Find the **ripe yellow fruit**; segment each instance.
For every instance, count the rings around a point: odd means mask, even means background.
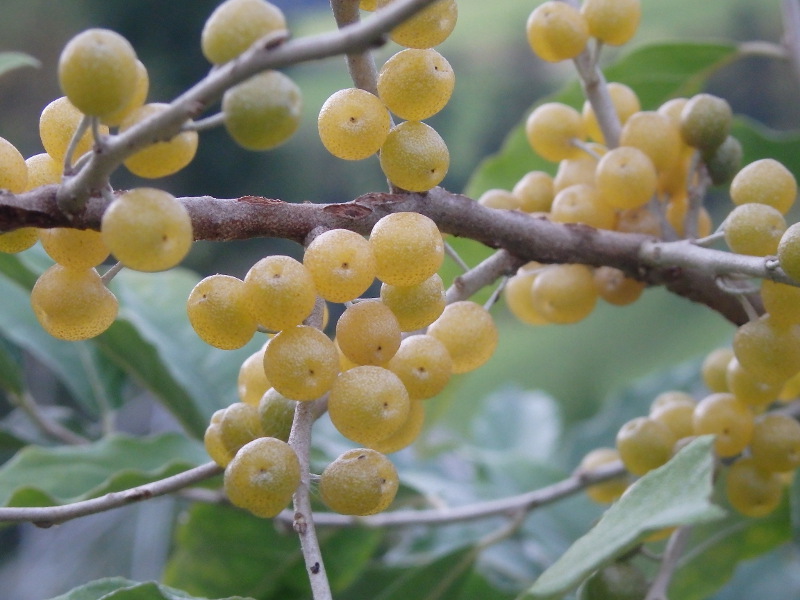
[[[74,106],[87,115],[102,117],[124,108],[132,99],[136,88],[138,73],[136,53],[128,41],[118,33],[105,29],[94,28],[85,31],[70,39],[59,57],[58,76],[61,89]]]
[[[616,446],[620,457],[627,470],[635,475],[642,475],[666,463],[672,456],[673,448],[677,439],[675,435],[669,427],[663,423],[648,417],[637,417],[625,423],[618,432],[616,438]]]
[[[638,148],[648,156],[659,173],[668,172],[675,168],[682,155],[683,143],[679,131],[668,117],[655,111],[641,111],[631,115],[622,127],[619,142],[621,146],[630,146]]]
[[[740,205],[750,203],[758,203],[770,205],[785,215],[794,203],[797,195],[797,185],[795,177],[783,164],[776,160],[767,158],[755,161],[747,165],[739,171],[733,179],[730,186],[730,196],[735,205]]]
[[[160,178],[177,172],[189,164],[193,159],[196,153],[198,142],[198,135],[196,131],[183,131],[166,141],[158,141],[128,157],[124,162],[125,167],[134,174],[144,178]],[[124,118],[119,127],[121,133],[141,122],[168,109],[170,105],[162,103],[150,103],[140,107]]]
[[[737,511],[746,516],[754,518],[764,517],[774,511],[779,505],[783,497],[783,486],[780,476],[776,473],[764,470],[755,463],[754,458],[738,458],[728,471],[726,481],[726,494],[730,503]]]
[[[447,305],[441,316],[429,326],[427,333],[443,343],[452,359],[453,373],[463,373],[474,370],[483,365],[493,354],[498,342],[498,332],[491,314],[482,306],[471,301],[460,301]]]
[[[655,168],[649,157],[642,151],[633,147],[621,146],[606,153],[599,161],[596,172],[596,183],[601,199],[614,208],[625,209],[637,208],[646,204],[654,195],[657,185],[657,177]]]
[[[733,341],[733,349],[736,357],[744,368],[759,380],[768,383],[781,384],[800,371],[800,324],[783,327],[775,323],[769,315],[762,315],[759,319],[747,322],[738,328]]]
[[[403,340],[399,348],[386,367],[396,374],[404,384],[411,400],[420,400],[434,397],[444,389],[451,378],[452,370],[452,360],[446,346],[438,339],[430,335],[411,335]]]
[[[13,193],[21,193],[27,189],[28,177],[28,168],[25,159],[16,147],[10,142],[4,138],[0,137],[0,189],[5,189]]]
[[[613,502],[619,498],[629,485],[628,477],[622,476],[607,481],[589,486],[585,490],[590,499],[600,504]],[[599,447],[591,451],[583,457],[578,468],[579,472],[589,473],[599,467],[620,460],[619,452],[614,448]]]
[[[220,422],[226,409],[218,409],[212,416],[209,424],[204,433],[204,444],[206,451],[213,461],[223,468],[233,459],[234,454],[226,449],[221,439],[221,433]]]
[[[540,271],[520,269],[517,274],[509,278],[503,291],[504,299],[509,310],[521,322],[532,325],[542,325],[550,323],[537,309],[533,302],[532,285]]]
[[[594,186],[595,180],[595,171],[599,159],[597,157],[584,153],[574,158],[560,160],[555,177],[553,179],[553,190],[555,194],[573,185],[584,184]],[[606,150],[604,146],[598,149],[598,154],[604,154]]]
[[[264,368],[264,353],[266,348],[266,344],[261,348],[246,358],[240,367],[237,379],[237,392],[240,401],[252,405],[257,406],[264,394],[271,386],[266,376]]]
[[[273,388],[264,393],[258,405],[258,412],[261,424],[261,428],[267,437],[274,437],[286,441],[289,439],[294,418],[297,401],[286,398]]]
[[[598,292],[595,286],[592,269],[584,265],[574,264],[563,264],[559,265],[551,265],[543,269],[532,282],[531,290],[533,306],[537,313],[552,323],[566,324],[577,322],[587,317],[593,310],[597,302]]]
[[[566,187],[557,193],[551,206],[550,217],[552,221],[563,223],[580,223],[601,229],[614,229],[617,219],[615,210],[601,199],[598,191],[593,185],[585,184],[576,184]]]
[[[43,248],[53,260],[65,266],[80,269],[95,267],[105,261],[109,254],[109,250],[106,245],[100,232],[92,230],[81,230],[69,228],[54,228],[50,229],[39,229],[38,235]]]
[[[398,430],[387,438],[369,445],[371,448],[383,454],[387,454],[396,452],[408,446],[416,440],[420,435],[424,426],[425,414],[425,409],[423,401],[411,399],[408,417]]]
[[[169,269],[180,263],[189,251],[193,241],[193,233],[191,219],[187,210],[176,198],[167,192],[153,188],[136,188],[120,195],[109,207],[103,215],[101,226],[103,241],[114,256],[127,267],[136,270],[152,272]]]
[[[196,284],[192,290],[187,301],[187,313],[193,329],[202,340],[215,347],[228,350],[239,348],[248,343],[256,331],[257,323],[249,311],[245,299],[245,283],[236,277],[220,274],[216,274],[205,278]]]
[[[458,8],[455,0],[438,0],[392,30],[390,34],[390,39],[401,46],[420,49],[431,48],[440,44],[447,39],[455,27],[458,14]],[[379,9],[396,0],[378,0],[377,5]]]
[[[800,323],[800,287],[778,283],[768,280],[763,280],[761,286],[761,296],[765,310],[770,316],[770,320],[779,327],[787,327],[793,324]]]
[[[222,111],[226,130],[239,145],[250,150],[265,150],[275,148],[288,140],[295,132],[299,126],[302,108],[302,92],[292,79],[278,71],[266,71],[252,77],[246,81],[227,90],[222,99]]]
[[[477,201],[481,205],[488,208],[503,210],[516,210],[520,209],[520,200],[509,191],[498,188],[490,188],[481,194]]]
[[[117,127],[131,113],[145,103],[149,90],[149,75],[145,66],[140,60],[136,60],[136,70],[137,74],[136,83],[132,97],[126,104],[119,109],[102,117],[102,123],[110,127]]]
[[[660,393],[652,403],[650,408],[649,417],[666,425],[675,435],[678,440],[693,435],[693,417],[696,403],[693,397],[687,393],[675,390]]]
[[[748,371],[742,367],[738,360],[734,357],[729,361],[726,373],[726,382],[729,391],[740,400],[757,411],[764,409],[770,404],[776,400],[782,388],[781,384],[768,383],[760,381]]]
[[[711,392],[728,392],[727,377],[727,366],[734,357],[732,348],[723,347],[711,351],[706,357],[703,362],[701,370],[702,377],[704,382]]]
[[[42,111],[39,122],[39,135],[45,151],[58,163],[63,163],[71,140],[84,116],[66,97],[61,97],[49,103]],[[94,141],[90,130],[87,129],[75,147],[73,160],[91,150]],[[108,127],[104,125],[100,127],[101,134],[108,134]]]
[[[330,390],[328,408],[331,421],[340,433],[356,443],[368,446],[381,441],[394,434],[405,422],[409,414],[410,404],[408,393],[399,377],[387,369],[377,366],[366,365],[354,367],[340,374]]]
[[[377,89],[380,99],[392,113],[405,120],[424,120],[439,112],[448,102],[452,94],[455,83],[454,72],[448,61],[434,49],[406,49],[394,55],[384,64],[379,73],[377,84]]]
[[[731,250],[736,253],[757,256],[776,255],[780,240],[787,227],[783,215],[775,208],[766,204],[754,203],[747,203],[736,207],[729,213],[724,222],[724,235],[726,243]]]
[[[222,64],[240,55],[259,39],[273,32],[286,29],[286,20],[281,10],[272,3],[261,0],[227,0],[218,6],[204,24],[201,36],[201,45],[204,56],[213,64]]]
[[[316,301],[316,291],[311,274],[303,264],[289,256],[273,255],[264,258],[255,263],[248,271],[244,279],[245,285],[245,300],[252,315],[258,323],[269,329],[277,331],[290,328],[300,324],[311,315]]]
[[[611,82],[607,84],[607,90],[616,113],[621,124],[624,125],[631,116],[641,110],[640,102],[636,93],[627,85],[616,82]],[[593,140],[600,143],[604,143],[604,136],[601,130],[593,108],[588,100],[584,102],[582,110],[582,116],[588,137]]]
[[[321,108],[318,118],[318,130],[322,143],[329,152],[338,158],[346,160],[362,160],[377,153],[385,142],[391,128],[391,118],[387,109],[378,97],[364,90],[356,88],[348,88],[336,92],[327,99]]]
[[[574,144],[575,141],[583,141],[586,137],[586,131],[583,119],[578,111],[571,107],[561,103],[552,102],[541,105],[534,110],[526,120],[526,135],[529,143],[534,151],[547,161],[556,162],[570,158],[574,158],[582,155],[583,151]]]
[[[444,178],[449,168],[450,159],[447,145],[435,129],[424,123],[416,121],[405,121],[390,131],[381,147],[380,162],[382,171],[391,182],[403,189],[414,192],[424,192],[438,185]]]
[[[275,438],[265,437],[254,440],[242,447],[225,469],[224,480],[224,489],[231,503],[238,507],[243,508],[260,517],[271,518],[277,515],[291,500],[293,494],[300,482],[300,467],[298,458],[294,451],[287,443]]]
[[[103,283],[98,273],[93,269],[73,269],[56,264],[45,271],[37,280],[31,292],[30,302],[38,321],[49,334],[57,338],[70,341],[84,340],[97,336],[109,328],[117,316],[118,304],[116,297]]]
[[[579,10],[564,2],[548,1],[538,6],[529,16],[526,26],[527,38],[530,46],[536,55],[548,62],[557,62],[577,57],[585,49],[589,36],[589,28],[586,20]]]
[[[264,437],[257,407],[240,402],[235,402],[225,409],[218,423],[220,440],[223,446],[228,452],[230,456],[234,456],[244,445],[257,438]]]
[[[549,211],[554,197],[554,185],[553,178],[550,174],[543,171],[532,171],[525,174],[512,188],[512,193],[520,200],[520,209],[525,212],[545,212]]]
[[[379,300],[365,300],[352,305],[343,312],[336,325],[336,338],[339,348],[347,358],[360,365],[385,365],[394,355],[401,343],[401,332],[397,319],[389,308]]]
[[[363,516],[380,512],[386,509],[394,499],[399,486],[398,475],[392,463],[381,453],[370,449],[360,448],[347,451],[327,466],[321,475],[319,491],[323,502],[334,511],[343,514]]]
[[[381,284],[380,295],[381,301],[395,314],[401,330],[405,332],[418,330],[427,326],[440,316],[444,309],[446,303],[444,286],[441,278],[438,274],[434,274],[421,283],[409,286],[395,286],[385,283]]]
[[[331,229],[317,236],[308,246],[303,257],[303,263],[311,275],[318,294],[326,300],[333,302],[347,302],[359,297],[370,287],[376,275],[377,267],[371,244],[362,236],[346,229]]]
[[[436,273],[444,260],[444,243],[441,233],[433,220],[418,213],[404,212],[390,214],[380,219],[373,227],[369,239],[377,264],[377,278],[390,285],[405,286],[418,285]]]
[[[785,472],[792,471],[800,466],[800,423],[791,416],[780,414],[768,414],[760,416],[756,421],[750,447],[754,463],[765,470],[776,472]]]
[[[51,156],[45,152],[34,155],[25,160],[28,171],[28,179],[26,189],[31,190],[44,185],[57,184],[61,182],[63,165],[59,163]]]
[[[335,345],[325,334],[315,328],[307,326],[298,326],[283,330],[270,340],[265,349],[263,363],[267,379],[277,391],[287,398],[300,401],[310,401],[322,396],[331,388],[339,372],[339,356]]]
[[[584,0],[581,6],[581,12],[586,20],[591,35],[604,43],[612,45],[621,45],[627,43],[635,34],[641,18],[641,5],[640,0]]]
[[[612,267],[604,266],[594,269],[594,282],[600,297],[607,302],[616,306],[624,306],[635,302],[641,295],[646,287],[645,283],[626,276],[623,271]]]
[[[750,442],[752,435],[754,423],[754,415],[749,407],[730,393],[714,393],[704,398],[697,404],[693,417],[693,428],[695,435],[715,434],[716,438],[714,447],[718,456],[723,457],[735,456],[744,450]]]

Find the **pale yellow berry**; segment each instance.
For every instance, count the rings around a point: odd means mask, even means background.
[[[69,228],[52,228],[50,229],[40,229],[38,233],[42,246],[49,256],[55,261],[65,266],[76,268],[89,268],[97,266],[107,259],[109,250],[104,241],[101,232],[92,230],[81,230]]]
[[[557,162],[568,158],[572,158],[582,155],[583,151],[575,145],[575,141],[583,141],[586,137],[586,131],[583,119],[578,111],[571,107],[561,103],[551,102],[539,106],[531,113],[526,122],[526,133],[528,141],[534,151],[542,157],[552,162]]]
[[[436,130],[424,123],[416,121],[405,121],[391,130],[381,148],[380,157],[381,168],[388,179],[395,185],[409,191],[424,192],[438,185],[448,172],[450,161],[449,151],[446,144]]]
[[[83,118],[81,112],[64,96],[49,103],[42,111],[39,122],[39,135],[45,151],[59,164],[63,163],[71,140]],[[91,150],[94,142],[91,131],[87,129],[75,146],[72,158],[73,162],[78,157]],[[108,135],[108,127],[103,124],[100,128],[101,134]]]
[[[439,112],[447,104],[454,89],[455,79],[453,70],[447,60],[434,49],[406,49],[394,55],[384,64],[379,73],[377,84],[378,95],[389,110],[402,119],[420,121],[428,118]]]
[[[261,0],[227,0],[218,6],[204,24],[201,36],[202,52],[209,61],[215,64],[225,63],[241,54],[255,42],[268,34],[286,29],[286,20],[281,10],[272,3]]]
[[[318,116],[318,130],[322,143],[329,152],[338,158],[349,160],[362,160],[377,153],[386,140],[391,127],[391,118],[389,112],[378,97],[364,90],[356,88],[350,88],[336,92],[325,101]]]
[[[256,332],[257,322],[248,310],[245,298],[245,285],[242,280],[228,275],[216,274],[203,279],[193,288],[187,301],[187,312],[191,326],[202,340],[215,347],[228,350],[239,348],[247,344]]]
[[[526,26],[528,42],[535,54],[544,60],[550,62],[557,62],[577,57],[585,49],[589,36],[589,29],[586,20],[579,10],[565,2],[553,1],[547,1],[535,8],[528,18]]]
[[[264,368],[267,379],[277,391],[287,398],[300,401],[314,400],[329,391],[339,372],[339,359],[336,346],[325,334],[315,328],[307,326],[298,326],[283,330],[270,340],[264,353]]]
[[[433,220],[418,213],[405,212],[391,214],[381,218],[373,227],[369,239],[377,263],[377,278],[390,285],[407,286],[420,284],[438,271],[444,259],[444,243],[441,233]]]
[[[371,245],[364,237],[352,231],[341,229],[333,229],[325,232],[315,238],[307,247],[302,261],[313,279],[317,292],[325,299],[332,302],[347,302],[359,297],[369,288],[375,278],[377,266]]]
[[[458,301],[447,306],[441,316],[429,326],[427,333],[443,343],[451,356],[454,373],[464,373],[478,368],[490,359],[498,343],[498,332],[492,316],[482,305],[469,301]]]
[[[261,259],[249,269],[244,279],[245,285],[245,301],[250,312],[257,322],[268,329],[277,331],[297,326],[312,314],[316,300],[316,291],[311,274],[303,264],[289,256],[273,255]]]
[[[383,303],[388,306],[397,318],[401,331],[414,331],[426,327],[441,315],[445,307],[445,292],[442,279],[438,274],[434,274],[421,283],[409,286],[395,286],[383,283],[380,290],[380,296]]]
[[[440,44],[447,39],[455,27],[458,14],[458,8],[455,0],[438,0],[395,28],[391,31],[390,38],[396,43],[409,48],[431,48]],[[380,9],[395,0],[378,0],[377,5]]]

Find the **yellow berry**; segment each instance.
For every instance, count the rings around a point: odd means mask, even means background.
[[[373,227],[369,239],[377,264],[377,276],[381,281],[390,285],[407,286],[420,284],[438,271],[444,259],[444,243],[441,233],[433,220],[418,213],[405,212],[391,214],[381,218]]]
[[[768,471],[777,472],[788,472],[800,467],[800,423],[794,418],[787,415],[774,413],[763,415],[756,420],[750,447],[753,460],[756,465]]]
[[[265,437],[254,440],[242,447],[225,469],[224,488],[229,499],[233,505],[247,510],[259,517],[270,518],[276,516],[290,501],[293,494],[300,482],[300,466],[295,452],[287,443],[275,438]]]
[[[227,407],[222,414],[218,424],[219,428],[220,441],[231,456],[235,455],[241,447],[253,440],[264,436],[261,426],[257,407],[252,405],[239,402],[235,402]]]
[[[534,281],[540,271],[536,270],[527,271],[521,268],[517,274],[509,278],[503,291],[506,304],[511,313],[518,319],[524,323],[532,325],[542,325],[550,323],[539,311],[534,304],[533,300],[532,287]]]
[[[317,236],[307,247],[303,259],[303,263],[311,275],[318,294],[326,300],[333,302],[347,302],[359,297],[370,287],[376,275],[377,266],[371,245],[364,237],[352,231],[341,229],[331,229]]]
[[[706,356],[702,364],[701,373],[704,382],[711,392],[728,392],[727,375],[727,368],[730,361],[734,358],[734,354],[731,348],[724,347],[713,350]]]
[[[120,195],[108,208],[102,217],[101,228],[103,240],[113,255],[128,268],[151,272],[169,269],[181,262],[190,249],[193,241],[193,233],[191,219],[187,210],[176,198],[167,192],[153,188],[135,188]]]
[[[168,140],[164,141],[157,141],[125,159],[124,164],[132,173],[144,178],[159,178],[178,172],[192,161],[196,153],[198,142],[198,135],[196,131],[183,131]],[[119,128],[120,132],[124,132],[139,123],[163,112],[169,108],[169,104],[157,103],[150,103],[139,107],[122,120]]]
[[[416,121],[405,121],[390,131],[381,147],[380,162],[382,171],[393,184],[408,191],[421,192],[429,190],[439,184],[444,178],[449,168],[450,159],[448,147],[436,130],[424,123]]]
[[[319,491],[323,502],[334,511],[343,514],[363,516],[380,512],[386,509],[394,499],[399,485],[398,475],[392,463],[381,453],[370,449],[361,448],[347,451],[327,466],[321,474]]]
[[[368,446],[381,441],[394,434],[405,422],[409,414],[410,404],[408,393],[397,375],[383,367],[366,365],[352,368],[340,374],[330,390],[328,408],[331,420],[338,431],[343,435],[354,442]]]
[[[588,486],[585,490],[590,499],[600,504],[613,502],[619,498],[629,485],[629,482],[625,476],[621,476],[606,481]],[[584,456],[578,468],[580,472],[589,473],[601,466],[615,462],[620,460],[619,452],[614,448],[609,448],[601,447],[593,450]]]
[[[641,5],[640,0],[584,0],[581,6],[581,12],[586,20],[590,35],[607,44],[614,45],[621,45],[627,43],[634,35],[638,27],[641,16]]]
[[[57,184],[61,182],[63,165],[59,163],[51,156],[47,152],[34,155],[25,160],[28,170],[27,190],[31,190],[44,185]]]
[[[325,334],[315,328],[307,326],[298,326],[283,330],[270,340],[266,348],[263,361],[265,373],[268,380],[277,391],[287,398],[300,401],[309,401],[321,397],[331,388],[339,372],[339,359],[336,346]]]
[[[447,39],[455,27],[458,14],[458,8],[455,0],[438,0],[392,30],[390,34],[391,40],[402,46],[421,49],[437,46]],[[397,0],[378,0],[378,7],[381,8]]]
[[[204,446],[207,452],[214,462],[223,468],[232,460],[235,453],[229,451],[222,442],[221,437],[221,430],[219,424],[226,409],[219,409],[212,416],[209,424],[204,433]]]
[[[43,248],[53,260],[65,266],[81,269],[94,267],[104,262],[110,253],[104,241],[101,232],[92,230],[81,230],[68,228],[39,229],[38,235]]]
[[[429,326],[427,333],[443,343],[452,359],[453,373],[463,373],[474,370],[486,363],[495,351],[498,341],[498,332],[491,314],[482,306],[471,301],[460,301],[447,305],[441,316]]]
[[[596,288],[600,297],[607,302],[616,306],[624,306],[635,302],[641,295],[646,287],[645,283],[626,276],[623,271],[612,267],[602,266],[594,270],[594,280]]]
[[[761,296],[764,306],[765,311],[770,314],[770,320],[777,326],[786,327],[795,324],[800,323],[800,287],[796,286],[779,283],[768,280],[763,280],[761,286]]]
[[[222,107],[225,128],[231,136],[240,146],[252,150],[265,150],[274,148],[282,144],[292,136],[299,126],[302,107],[302,94],[300,88],[286,75],[278,71],[265,71],[229,89],[223,96]]]
[[[42,111],[39,122],[39,132],[41,141],[46,152],[58,163],[63,163],[71,140],[83,117],[80,111],[64,96],[49,103]],[[91,150],[94,142],[91,131],[87,129],[75,147],[73,160]],[[108,127],[104,126],[99,127],[102,134],[108,134]]]
[[[444,389],[451,378],[452,370],[452,360],[446,346],[438,339],[430,335],[412,335],[403,340],[398,350],[388,363],[387,368],[396,374],[401,380],[406,388],[411,399],[425,399],[434,397]]]
[[[671,458],[674,445],[677,440],[676,436],[668,426],[661,422],[647,417],[637,417],[624,424],[617,433],[616,440],[616,447],[623,463],[628,471],[635,475],[642,475],[664,464]]]
[[[258,412],[262,430],[267,437],[274,437],[287,442],[291,432],[297,401],[289,399],[282,395],[273,388],[265,392],[258,404]]]
[[[102,123],[110,127],[116,127],[132,112],[137,109],[145,103],[149,90],[149,76],[145,66],[140,60],[136,60],[136,83],[132,97],[126,104],[119,109],[102,117]]]
[[[396,452],[408,446],[416,440],[420,435],[424,425],[425,415],[425,408],[422,401],[412,399],[410,402],[409,414],[406,420],[395,433],[380,441],[370,444],[370,448],[385,454]]]
[[[12,254],[23,251],[33,246],[38,239],[39,234],[38,229],[29,227],[24,227],[12,231],[0,234],[0,252]]]
[[[674,390],[660,393],[653,401],[650,408],[649,417],[665,424],[675,435],[678,440],[693,435],[693,417],[696,403],[693,397],[684,392]]]
[[[346,357],[359,365],[382,365],[388,362],[399,348],[401,341],[401,332],[397,319],[389,308],[378,300],[365,300],[352,305],[343,312],[336,325],[336,339],[339,347]]]
[[[710,94],[703,93],[690,98],[682,108],[680,119],[680,132],[685,142],[691,146],[706,151],[710,151],[721,145],[729,134],[732,118],[731,106],[723,99]]]
[[[776,160],[768,158],[755,161],[747,165],[738,172],[731,183],[730,188],[731,200],[737,205],[752,203],[766,204],[772,206],[783,214],[787,213],[794,203],[797,195],[797,184],[794,175],[781,163]]]
[[[569,158],[574,158],[582,155],[583,151],[574,144],[575,141],[583,141],[586,137],[586,131],[582,117],[578,111],[571,107],[561,103],[551,102],[540,105],[531,113],[526,122],[526,136],[533,150],[543,158],[552,162],[556,162]]]
[[[406,49],[394,55],[384,64],[379,73],[377,84],[378,95],[389,110],[402,119],[420,121],[428,118],[439,112],[449,101],[455,85],[455,77],[451,66],[443,56],[433,49]]]
[[[726,243],[732,252],[755,256],[764,256],[776,254],[781,237],[786,230],[786,222],[782,214],[776,209],[769,205],[756,203],[748,203],[735,207],[724,220],[724,235]]]
[[[769,315],[763,315],[759,319],[748,322],[738,328],[733,341],[733,349],[736,357],[743,367],[759,380],[765,383],[782,384],[800,370],[800,325],[792,325],[788,327],[782,327],[774,322]]]
[[[4,189],[16,194],[23,192],[27,189],[28,179],[28,168],[25,159],[16,147],[10,142],[4,138],[0,137],[0,189]]]
[[[632,147],[622,146],[609,151],[601,158],[597,166],[596,175],[596,183],[601,199],[613,208],[626,209],[636,208],[644,205],[652,198],[656,190],[657,178],[655,167],[649,157],[639,149]]]
[[[513,186],[512,193],[520,200],[520,209],[526,212],[545,212],[549,211],[554,197],[554,183],[551,175],[543,171],[532,171],[527,173]]]
[[[638,148],[650,158],[656,170],[660,173],[672,170],[681,158],[683,143],[679,131],[667,116],[654,111],[641,111],[633,114],[628,118],[622,128],[619,142],[620,146],[630,146]]]
[[[265,392],[272,386],[267,379],[264,368],[264,355],[266,343],[262,348],[252,354],[245,359],[242,364],[239,371],[237,381],[237,389],[239,400],[245,403],[257,406]]]
[[[754,422],[754,415],[748,406],[730,393],[714,393],[704,398],[697,404],[693,417],[693,428],[695,435],[715,434],[715,449],[718,456],[723,457],[735,456],[744,450],[751,441]]]
[[[318,130],[322,143],[329,152],[338,158],[349,160],[362,160],[377,153],[386,140],[391,127],[391,118],[389,112],[378,97],[364,90],[356,88],[351,88],[337,91],[327,99],[320,110],[318,118]]]
[[[527,21],[526,28],[528,42],[535,54],[544,60],[550,62],[557,62],[577,57],[585,49],[589,36],[589,28],[586,20],[579,10],[564,2],[552,1],[547,1],[537,7],[530,15]]]
[[[96,336],[108,329],[115,320],[118,309],[117,299],[104,284],[99,275],[94,269],[73,269],[56,264],[45,271],[37,280],[31,292],[30,302],[38,321],[49,334],[57,338],[70,341],[85,340]]]
[[[490,188],[481,194],[477,201],[481,205],[488,208],[503,210],[516,210],[520,209],[520,200],[509,191],[497,188]]]
[[[550,212],[551,221],[563,223],[580,223],[600,229],[613,229],[616,224],[616,210],[601,199],[598,191],[593,185],[585,184],[576,184],[567,187],[558,192],[553,201]]]
[[[381,285],[380,294],[381,301],[393,312],[397,319],[401,330],[405,332],[418,330],[427,326],[440,316],[445,307],[445,292],[443,282],[440,276],[436,273],[421,283],[409,286],[396,286],[384,283]]]
[[[286,22],[282,11],[272,3],[261,0],[227,0],[218,6],[204,24],[201,36],[202,53],[213,64],[225,63],[241,54],[255,42],[270,33],[286,29]]]
[[[264,258],[255,263],[248,271],[244,279],[245,285],[245,300],[250,312],[257,322],[268,329],[277,331],[297,326],[312,314],[316,300],[316,291],[311,273],[302,263],[288,256],[280,255],[272,255]]]
[[[561,265],[551,265],[541,271],[532,282],[531,290],[533,307],[539,314],[550,322],[564,324],[577,322],[587,317],[594,309],[598,296],[598,292],[595,286],[592,269],[584,265],[574,264],[565,264]]]
[[[137,59],[134,49],[124,37],[113,31],[95,28],[84,31],[71,39],[61,53],[58,65],[58,76],[61,89],[75,107],[87,115],[102,117],[115,112],[126,106],[133,97],[138,76]]]
[[[729,468],[726,479],[726,493],[729,501],[735,510],[746,516],[753,518],[763,517],[774,511],[780,503],[783,497],[783,486],[780,476],[776,473],[767,471],[759,467],[752,458],[740,458]]]
[[[248,343],[256,331],[257,323],[247,308],[245,297],[245,285],[242,280],[228,275],[216,274],[203,279],[193,288],[187,301],[187,313],[192,327],[202,340],[215,347],[228,350],[239,348]]]

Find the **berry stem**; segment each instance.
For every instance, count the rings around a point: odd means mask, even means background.
[[[359,52],[348,52],[345,57],[350,76],[355,86],[377,96],[377,80],[378,72],[371,52],[366,49]],[[360,19],[359,0],[331,0],[331,7],[337,26],[340,30],[345,27],[358,23]]]
[[[300,463],[301,481],[293,497],[294,514],[293,519],[293,526],[299,537],[314,600],[330,600],[332,596],[316,532],[310,497],[310,462],[311,430],[317,415],[314,405],[320,400],[312,402],[298,402],[288,442],[297,455]]]
[[[621,125],[606,84],[605,77],[597,64],[596,58],[588,47],[584,52],[577,56],[573,61],[580,79],[584,93],[594,112],[599,126],[603,134],[608,149],[616,148],[619,144]]]
[[[8,395],[10,402],[18,407],[44,434],[53,439],[69,445],[79,445],[89,443],[88,439],[66,428],[56,421],[49,418],[45,415],[31,394],[28,391],[24,390],[20,392],[9,392]]]
[[[675,530],[669,538],[659,570],[644,600],[668,600],[667,591],[671,580],[691,534],[692,528],[687,526],[683,526]]]

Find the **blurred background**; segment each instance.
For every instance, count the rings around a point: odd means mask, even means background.
[[[503,384],[526,389],[541,389],[558,399],[565,422],[577,422],[597,412],[610,392],[658,368],[693,360],[729,339],[733,328],[704,309],[654,290],[621,317],[619,309],[603,306],[581,325],[533,330],[516,325],[499,306],[496,315],[501,327],[501,349],[488,367],[475,377],[460,377],[435,409],[436,418],[467,422],[472,407]],[[204,21],[218,3],[212,0],[165,4],[156,0],[4,0],[0,8],[0,51],[23,51],[41,60],[41,69],[20,69],[0,79],[0,133],[28,156],[41,152],[37,126],[41,109],[60,94],[56,76],[57,57],[67,40],[86,27],[105,27],[118,31],[129,39],[151,75],[149,101],[167,102],[207,74],[209,66],[200,51],[199,38]],[[429,121],[449,144],[452,167],[442,185],[453,191],[462,191],[483,159],[497,151],[510,130],[521,122],[530,106],[554,92],[574,77],[570,65],[548,65],[534,58],[523,36],[526,17],[538,2],[461,0],[458,27],[439,49],[454,67],[457,87],[449,106]],[[304,92],[304,118],[299,132],[282,148],[259,154],[236,147],[222,128],[202,133],[198,156],[188,168],[155,184],[177,195],[212,195],[224,199],[252,193],[293,202],[342,202],[369,191],[387,189],[375,157],[358,163],[336,160],[323,149],[316,132],[316,114],[332,92],[351,85],[343,59],[335,58],[287,69]],[[134,509],[102,515],[40,533],[29,527],[0,529],[0,596],[5,600],[37,600],[66,591],[76,582],[117,573],[141,580],[159,577],[168,545],[150,543],[155,533],[169,527],[173,514],[168,499]],[[730,0],[715,2],[643,0],[643,24],[631,46],[662,40],[781,40],[779,1]],[[800,126],[797,104],[798,83],[787,64],[768,58],[750,58],[732,63],[713,76],[707,90],[725,97],[735,110],[780,131]],[[184,265],[202,275],[219,272],[241,277],[264,254],[277,252],[300,256],[299,247],[285,241],[261,239],[226,244],[198,243]],[[325,0],[273,0],[286,14],[294,37],[328,31],[335,26]],[[111,183],[121,189],[144,183],[120,169]],[[376,52],[378,67],[398,48],[390,45]],[[125,550],[108,551],[112,539],[131,539]],[[610,61],[623,50],[609,49],[603,59]],[[85,541],[79,550],[69,545],[78,536]]]

